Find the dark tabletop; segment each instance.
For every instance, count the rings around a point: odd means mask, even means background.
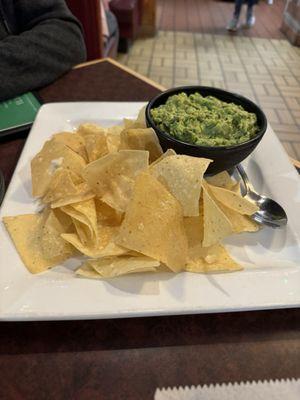
[[[0,323],[0,399],[40,400],[99,399],[153,399],[156,387],[203,384],[264,379],[300,378],[300,309],[280,310],[203,315],[112,320],[55,322]],[[146,101],[158,93],[158,89],[108,62],[103,62],[72,71],[53,84],[39,92],[44,102],[57,101]],[[8,184],[25,141],[25,136],[0,142],[0,166]]]

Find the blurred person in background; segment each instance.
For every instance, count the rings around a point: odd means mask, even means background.
[[[239,20],[244,0],[239,0],[235,0],[235,5],[233,17],[229,23],[227,27],[227,30],[234,32],[238,30],[239,24]],[[246,20],[244,24],[243,23],[243,28],[251,28],[255,23],[254,9],[254,5],[257,4],[257,0],[245,0],[245,2],[247,5]]]
[[[119,39],[119,33],[118,24],[117,20],[115,16],[110,10],[109,6],[110,0],[100,0],[101,13],[102,25],[103,35],[105,46],[113,36],[117,37],[117,42]]]
[[[0,101],[5,100],[46,85],[50,83],[69,70],[76,64],[84,61],[86,57],[85,45],[80,24],[67,7],[64,0],[0,0]]]

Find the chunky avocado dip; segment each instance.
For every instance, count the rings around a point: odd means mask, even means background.
[[[226,146],[235,145],[252,139],[256,134],[258,130],[256,115],[246,111],[240,106],[233,103],[227,103],[210,96],[204,97],[197,93],[187,96],[184,92],[177,95],[170,96],[165,104],[151,110],[151,114],[155,123],[161,130],[182,141],[198,145],[207,146]]]

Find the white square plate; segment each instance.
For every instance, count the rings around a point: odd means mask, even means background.
[[[255,234],[244,234],[232,237],[227,243],[232,255],[246,267],[243,271],[229,274],[207,275],[184,273],[176,274],[150,274],[120,277],[113,280],[102,281],[90,280],[76,277],[71,269],[78,265],[78,260],[72,260],[47,272],[37,275],[30,274],[23,265],[2,223],[0,223],[0,320],[35,320],[109,318],[236,311],[288,307],[296,307],[300,305],[300,249],[299,245],[300,219],[300,190],[299,177],[270,126],[260,145],[244,164],[257,190],[271,196],[282,204],[286,210],[289,218],[289,223],[286,228],[278,230],[266,228]],[[121,123],[124,117],[135,117],[143,103],[61,103],[45,105],[40,109],[16,169],[2,206],[0,216],[13,215],[35,212],[37,206],[30,194],[30,160],[39,151],[43,144],[53,133],[65,130],[71,130],[83,122],[88,121],[99,123],[106,126]]]

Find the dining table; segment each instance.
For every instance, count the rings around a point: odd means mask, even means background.
[[[31,400],[106,399],[147,400],[153,399],[156,388],[179,386],[300,378],[300,308],[283,308],[277,309],[203,314],[111,319],[11,322],[0,322],[0,400]],[[42,103],[89,101],[115,101],[122,102],[141,101],[145,102],[161,92],[164,88],[113,60],[103,59],[83,64],[73,69],[53,83],[37,91],[37,95]],[[0,139],[0,168],[8,185],[23,148],[28,132],[26,131]]]

